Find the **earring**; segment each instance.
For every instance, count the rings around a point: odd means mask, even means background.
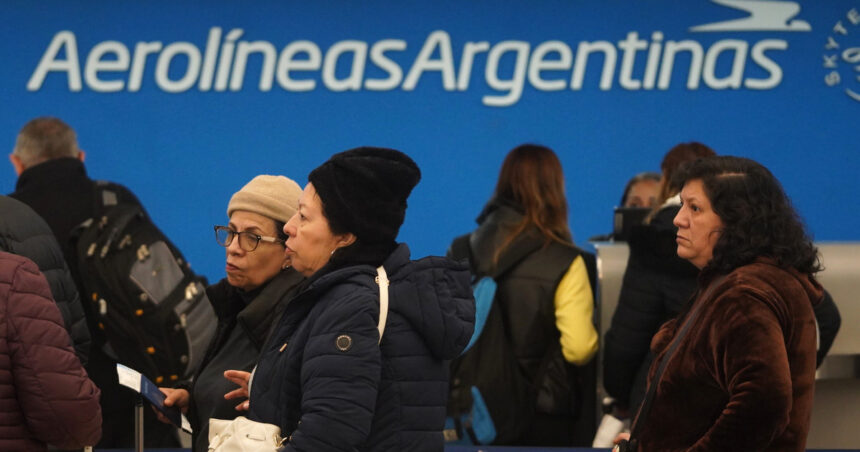
[[[286,262],[285,261],[282,265],[282,270],[284,270],[290,267],[290,266],[291,265]]]
[[[337,249],[336,247],[335,249],[331,251],[330,255],[333,255],[334,253]]]

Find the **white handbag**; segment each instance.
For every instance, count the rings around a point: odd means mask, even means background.
[[[244,415],[231,420],[226,420],[211,418],[209,422],[208,440],[209,440],[208,452],[276,452],[279,447],[290,438],[281,436],[281,429],[276,425],[249,420]],[[380,265],[377,269],[376,283],[380,286],[380,315],[378,324],[379,342],[381,342],[388,312],[388,288],[389,282],[384,268]]]
[[[286,439],[280,436],[280,428],[276,425],[249,420],[242,415],[232,420],[210,419],[209,424],[209,441],[208,452],[250,452],[254,451],[267,452],[275,452]]]

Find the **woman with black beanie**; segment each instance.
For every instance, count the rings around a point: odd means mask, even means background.
[[[433,257],[410,261],[408,247],[395,241],[406,212],[408,195],[420,179],[420,170],[410,157],[396,150],[364,147],[336,154],[310,174],[297,211],[284,228],[289,237],[286,243],[293,267],[308,278],[299,294],[288,305],[259,362],[250,383],[250,419],[278,425],[287,439],[284,450],[333,451],[442,451],[448,361],[459,354],[470,338],[475,321],[468,268],[449,259]],[[380,309],[380,291],[388,291],[388,310]],[[382,267],[391,285],[379,284],[377,267]]]

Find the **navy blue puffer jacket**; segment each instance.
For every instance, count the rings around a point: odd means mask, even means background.
[[[382,342],[378,346],[379,286],[375,283],[376,269],[366,264],[338,269],[317,279],[288,305],[258,364],[251,386],[250,417],[255,420],[277,424],[289,438],[287,451],[441,451],[444,447],[442,434],[447,396],[449,360],[457,356],[467,344],[474,327],[474,308],[468,268],[449,259],[433,257],[410,262],[408,246],[401,244],[384,263],[391,284],[389,288],[389,311]]]

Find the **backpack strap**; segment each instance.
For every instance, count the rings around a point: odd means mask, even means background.
[[[475,301],[475,321],[473,333],[466,347],[461,351],[461,355],[465,354],[477,341],[482,333],[487,321],[491,307],[495,302],[495,294],[497,287],[496,281],[489,277],[483,277],[473,284],[473,294]]]

